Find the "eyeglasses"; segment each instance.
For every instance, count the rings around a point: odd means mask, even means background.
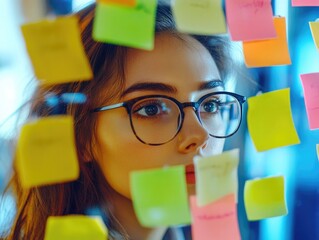
[[[93,112],[97,112],[115,109],[121,107],[125,107],[130,118],[130,122],[132,130],[138,140],[145,144],[152,145],[162,145],[172,140],[178,134],[182,127],[185,115],[184,108],[188,107],[192,107],[200,123],[211,136],[217,138],[226,138],[231,136],[236,133],[241,123],[242,115],[242,104],[246,101],[246,97],[234,93],[223,91],[206,94],[196,102],[186,102],[182,103],[171,97],[163,95],[149,95],[136,98],[123,102],[93,109]]]

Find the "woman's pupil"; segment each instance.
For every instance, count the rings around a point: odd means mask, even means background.
[[[151,116],[157,114],[158,110],[158,107],[155,105],[149,105],[145,107],[145,111],[147,115]]]

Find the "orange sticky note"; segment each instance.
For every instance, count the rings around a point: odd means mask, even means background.
[[[198,207],[195,196],[191,196],[190,201],[191,205],[192,221],[192,239],[195,240],[241,240],[238,224],[237,217],[237,211],[234,194],[230,194],[223,197],[203,207]]]
[[[287,88],[252,97],[248,99],[248,108],[247,117],[248,129],[257,151],[265,151],[274,148],[286,146],[300,143],[300,141],[293,122],[290,104],[290,89]]]
[[[39,81],[44,84],[56,84],[75,81],[91,80],[93,74],[81,41],[80,32],[78,25],[78,19],[74,16],[69,16],[65,17],[60,17],[54,20],[45,20],[40,22],[23,25],[21,28],[25,41],[26,47],[34,69],[35,74]]]
[[[263,67],[267,66],[280,65],[291,64],[290,56],[288,46],[286,35],[286,21],[284,17],[274,17],[274,21],[277,37],[272,39],[252,41],[243,42],[243,51],[247,67]]]
[[[319,48],[319,22],[309,22],[310,27],[312,35],[315,45],[317,48],[318,50]]]
[[[222,8],[222,4],[221,0],[173,0],[172,3],[172,7],[173,13],[176,23],[177,29],[181,32],[202,35],[210,35],[223,33],[227,33],[225,18]]]
[[[23,126],[18,140],[17,157],[17,161],[16,161],[18,173],[23,187],[30,187],[58,183],[75,180],[79,177],[79,169],[74,135],[73,118],[70,116],[53,116],[49,117],[41,118],[33,122],[29,122]]]
[[[250,0],[239,1],[237,0],[226,0],[226,11],[227,21],[230,33],[231,39],[235,41],[247,41],[269,39],[277,37],[273,19],[273,13],[271,5],[271,0],[258,0],[260,1]]]
[[[101,3],[110,4],[121,5],[125,6],[134,7],[136,5],[137,1],[138,0],[97,0],[97,2]]]
[[[300,76],[304,91],[304,97],[306,108],[310,129],[318,129],[319,127],[319,72],[316,73],[302,74]]]
[[[292,0],[292,6],[319,6],[319,0]]]
[[[97,216],[93,216],[75,215],[69,215],[65,216],[50,216],[47,221],[44,240],[104,240],[108,240],[108,231],[101,217]]]
[[[244,191],[244,202],[248,220],[258,220],[272,217],[285,215],[288,213],[284,190],[284,176],[277,176],[275,177],[271,177],[259,179],[249,180],[245,182]]]

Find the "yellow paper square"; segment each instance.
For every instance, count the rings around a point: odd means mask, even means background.
[[[79,169],[75,144],[73,121],[72,116],[55,116],[43,118],[23,125],[18,141],[17,156],[17,168],[21,182],[23,187],[30,187],[49,184],[59,183],[67,181],[76,180],[79,175]]]
[[[319,161],[319,144],[316,144],[316,147],[317,157]]]
[[[261,179],[249,180],[245,182],[244,191],[244,202],[247,216],[250,221],[273,217],[278,216],[286,215],[288,212],[286,204],[284,189],[284,176],[278,176],[276,177],[270,177]]]
[[[21,28],[25,41],[26,47],[34,69],[35,75],[42,84],[56,84],[68,82],[90,80],[92,77],[92,73],[90,65],[83,48],[78,25],[78,19],[74,16],[69,16],[65,17],[60,17],[54,20],[45,20],[40,22],[23,25]]]
[[[238,183],[237,170],[239,159],[239,149],[234,149],[218,155],[207,157],[198,157],[194,159],[195,170],[196,178],[196,186],[197,204],[200,206],[204,206],[211,203],[220,198],[232,193],[235,194],[237,200]]]
[[[201,35],[210,35],[224,33],[227,31],[226,26],[224,13],[223,13],[221,0],[174,0],[172,3],[172,8],[174,16],[176,23],[177,29],[182,32]]]
[[[286,146],[300,143],[300,141],[293,122],[290,104],[290,89],[286,88],[256,96],[248,99],[248,108],[247,117],[248,129],[257,151],[265,151],[274,148]]]
[[[277,35],[277,38],[263,40],[243,42],[243,50],[245,61],[247,67],[261,67],[277,65],[282,65],[291,64],[291,62],[287,40],[286,33],[286,19],[283,17],[274,17],[274,23]]]
[[[312,35],[316,48],[319,49],[319,22],[309,22],[310,27]]]
[[[108,240],[108,231],[100,216],[91,217],[80,215],[69,215],[67,216],[50,216],[47,221],[44,240]]]

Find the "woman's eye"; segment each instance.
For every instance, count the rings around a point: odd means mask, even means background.
[[[202,107],[202,110],[205,112],[210,113],[214,113],[218,111],[218,103],[214,101],[207,101],[209,102],[205,102]]]
[[[137,113],[144,116],[153,116],[159,113],[160,109],[158,108],[160,107],[154,104],[150,105],[149,105],[142,107],[137,111],[135,112]]]
[[[134,112],[133,110],[134,114],[140,117],[155,117],[169,113],[169,109],[165,103],[166,102],[150,102],[148,103],[142,103],[136,106]]]

